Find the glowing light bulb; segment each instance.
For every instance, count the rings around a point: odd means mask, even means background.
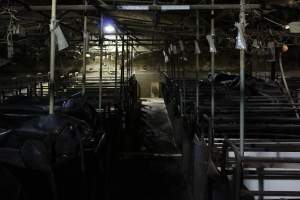
[[[109,24],[105,26],[104,27],[104,33],[111,34],[111,33],[115,33],[115,27],[113,25]]]
[[[288,45],[284,44],[283,43],[282,50],[283,54],[284,53],[288,51],[289,47],[288,49]]]

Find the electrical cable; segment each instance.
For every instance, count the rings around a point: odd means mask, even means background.
[[[283,67],[282,60],[282,53],[280,53],[279,56],[279,65],[281,73],[281,75],[285,89],[287,94],[289,98],[291,103],[296,115],[297,119],[299,119],[300,118],[299,115],[297,107],[295,105],[294,99],[292,97],[287,83]]]
[[[259,13],[255,10],[254,9],[254,13],[259,16],[264,17],[262,18],[273,24],[281,27],[286,30],[290,28],[289,27],[288,25],[284,25],[271,19],[264,16],[261,16],[263,15]]]

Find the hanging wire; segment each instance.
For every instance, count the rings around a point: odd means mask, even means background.
[[[264,16],[262,16],[262,14],[255,10],[254,9],[254,14],[259,15],[257,16],[264,17],[262,18],[273,24],[281,27],[284,29],[289,29],[289,26],[287,25],[282,24],[271,19]]]

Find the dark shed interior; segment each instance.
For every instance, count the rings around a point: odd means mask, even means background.
[[[142,200],[285,200],[300,199],[300,0],[84,0],[0,0],[0,200],[101,200],[117,200],[121,199]]]

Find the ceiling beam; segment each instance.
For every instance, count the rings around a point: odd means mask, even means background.
[[[110,5],[102,5],[104,4],[98,6],[102,8],[103,9],[113,11],[155,11],[165,11],[163,12],[172,11],[180,11],[201,10],[239,10],[241,5],[237,4],[208,4],[186,5],[116,5],[118,6]],[[58,10],[81,11],[86,9],[89,10],[95,10],[97,9],[94,5],[89,5],[86,7],[83,5],[59,5],[58,4],[57,9]],[[32,5],[27,7],[21,6],[17,6],[13,7],[13,9],[18,10],[28,10],[28,8],[33,11],[51,11],[51,7],[50,5],[40,6],[36,6]],[[247,9],[258,9],[262,7],[260,4],[248,4],[244,7]]]

